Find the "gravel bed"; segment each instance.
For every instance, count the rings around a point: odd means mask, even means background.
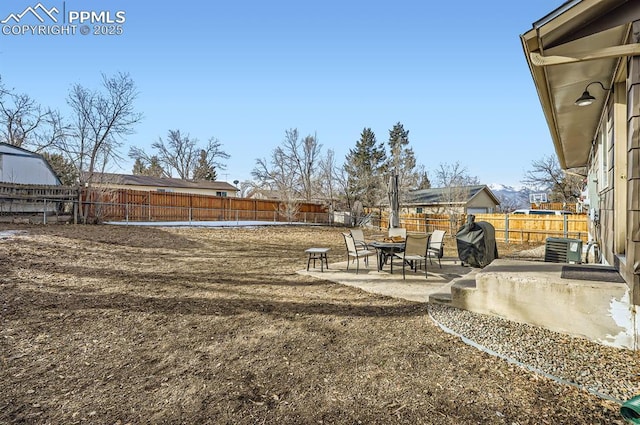
[[[429,304],[429,312],[435,322],[476,345],[483,350],[499,356],[566,384],[575,385],[601,397],[621,403],[640,393],[640,356],[634,351],[606,346],[581,338],[555,332],[531,325],[514,322],[488,315],[475,313],[440,304]]]

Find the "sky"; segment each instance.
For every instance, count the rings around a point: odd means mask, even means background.
[[[90,89],[100,89],[102,75],[130,74],[139,92],[134,108],[144,116],[119,150],[124,160],[112,164],[109,171],[130,174],[134,162],[126,156],[131,145],[152,152],[151,144],[176,129],[205,144],[212,136],[231,157],[224,161],[226,169],[217,171],[220,181],[248,180],[258,158],[269,158],[289,129],[297,128],[301,136],[316,135],[324,153],[331,149],[340,163],[355,146],[364,127],[373,129],[378,142],[387,142],[391,128],[399,121],[409,133],[410,146],[432,180],[439,165],[458,162],[482,183],[518,186],[533,161],[555,153],[519,37],[531,28],[533,23],[561,5],[563,0],[460,2],[327,0],[319,2],[297,1],[187,1],[149,4],[119,0],[69,1],[41,0],[39,11],[46,27],[76,26],[62,34],[33,34],[23,26],[41,24],[31,12],[0,25],[0,76],[4,85],[68,116],[67,96],[72,85],[79,84]],[[38,1],[7,0],[0,3],[0,22],[38,5]],[[44,15],[47,9],[56,21]]]

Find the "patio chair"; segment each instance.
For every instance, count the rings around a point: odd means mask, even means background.
[[[369,247],[365,240],[365,237],[362,229],[358,228],[355,228],[350,230],[350,234],[352,237],[357,249],[360,250],[369,250]]]
[[[377,256],[376,251],[372,251],[367,249],[357,249],[355,241],[350,233],[342,233],[344,238],[347,250],[347,270],[349,270],[349,263],[352,261],[356,261],[356,275],[359,271],[359,264],[360,258],[363,258],[366,266],[368,269],[368,258],[372,256]]]
[[[405,241],[407,236],[407,232],[406,228],[389,228],[388,231],[388,237],[389,239],[393,239],[395,237],[401,237]],[[393,261],[393,258],[402,258],[402,253],[399,252],[394,254],[392,259]]]
[[[429,240],[428,249],[427,253],[429,257],[430,263],[433,264],[432,260],[432,256],[435,256],[438,260],[439,267],[441,268],[441,261],[440,261],[443,256],[444,250],[444,237],[446,232],[442,230],[434,230]]]
[[[388,237],[391,238],[395,236],[399,236],[403,238],[404,239],[406,239],[407,233],[407,232],[406,228],[389,228],[388,231]]]
[[[403,279],[406,279],[405,269],[407,265],[410,265],[412,269],[416,272],[419,266],[424,260],[425,268],[425,278],[427,278],[427,269],[426,260],[428,255],[427,252],[429,237],[427,234],[417,234],[409,233],[406,238],[404,251],[402,255],[403,262],[402,266],[403,268]]]

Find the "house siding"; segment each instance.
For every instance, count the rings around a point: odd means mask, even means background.
[[[628,197],[627,201],[628,211],[627,231],[629,236],[627,242],[627,259],[623,274],[626,281],[630,284],[632,292],[632,302],[636,305],[640,305],[640,130],[640,57],[635,56],[628,59],[627,66],[627,84],[628,88],[627,97],[628,124],[627,147],[627,165],[628,169],[627,176]],[[640,31],[640,25],[637,21],[633,26],[634,31]]]
[[[219,196],[218,193],[221,192],[226,193],[225,197],[236,197],[236,191],[227,191],[219,189],[182,188],[178,187],[147,186],[113,183],[94,183],[93,187],[107,187],[112,190],[121,189],[140,191],[175,193],[180,193],[213,196]]]
[[[467,203],[466,207],[467,211],[470,210],[483,210],[482,213],[494,213],[496,205],[489,195],[485,191],[481,191],[472,199]]]
[[[537,22],[521,37],[527,60],[560,163],[564,169],[588,165],[588,189],[590,205],[590,217],[599,219],[590,221],[590,236],[599,243],[603,261],[616,267],[626,282],[623,297],[609,299],[610,304],[619,303],[620,311],[616,324],[624,328],[623,336],[632,338],[629,348],[640,349],[640,321],[638,317],[638,306],[640,302],[640,102],[640,54],[633,52],[608,57],[597,50],[604,46],[613,49],[638,43],[640,31],[640,14],[638,8],[618,9],[621,3],[607,0],[573,2],[556,10]],[[606,93],[596,96],[595,105],[583,109],[569,103],[579,93],[579,89],[598,81]],[[571,60],[565,63],[554,62],[554,57],[572,57],[574,53],[586,52],[590,48],[594,54],[593,61]],[[538,62],[533,53],[539,54],[548,60]],[[609,316],[598,319],[607,320]]]
[[[600,237],[603,256],[607,263],[614,265],[618,269],[630,288],[631,302],[636,305],[640,305],[640,57],[628,58],[626,87],[626,98],[617,99],[618,102],[626,102],[626,120],[621,123],[614,122],[615,131],[607,152],[607,168],[606,172],[608,185],[600,189],[598,207],[600,211]],[[616,168],[616,164],[625,161],[626,169]],[[600,151],[593,157],[598,158]],[[626,235],[619,235],[622,230]],[[606,114],[602,120],[607,119]]]

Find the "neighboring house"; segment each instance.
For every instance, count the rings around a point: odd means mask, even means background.
[[[434,214],[449,213],[453,212],[459,214],[465,213],[470,214],[493,213],[500,203],[498,199],[486,185],[478,185],[474,186],[441,188],[434,188],[411,191],[402,203],[403,211],[409,213],[425,213]]]
[[[263,200],[279,201],[286,202],[286,196],[287,194],[277,190],[266,189],[256,188],[252,188],[246,193],[246,198],[250,199]],[[315,204],[320,204],[324,202],[316,198],[310,201],[308,201],[300,197],[295,197],[289,200],[294,203]]]
[[[276,190],[253,188],[248,191],[246,198],[252,199],[267,200],[281,200],[280,192]]]
[[[550,132],[559,162],[563,169],[576,169],[586,166],[589,198],[590,237],[600,245],[604,263],[616,267],[629,289],[622,300],[611,300],[612,305],[619,303],[615,319],[624,334],[633,340],[636,348],[639,344],[640,324],[637,317],[637,309],[640,304],[640,45],[637,38],[640,33],[640,2],[613,0],[576,0],[567,2],[538,21],[521,38],[524,51]]]
[[[36,185],[61,185],[61,181],[45,158],[41,155],[22,148],[4,143],[0,143],[0,182],[5,183]]]
[[[229,183],[221,181],[208,181],[204,180],[196,181],[192,181],[174,178],[150,177],[152,176],[118,174],[110,173],[94,173],[92,184],[95,187],[103,187],[111,189],[127,189],[131,190],[176,193],[184,193],[224,197],[236,197],[239,189]]]

